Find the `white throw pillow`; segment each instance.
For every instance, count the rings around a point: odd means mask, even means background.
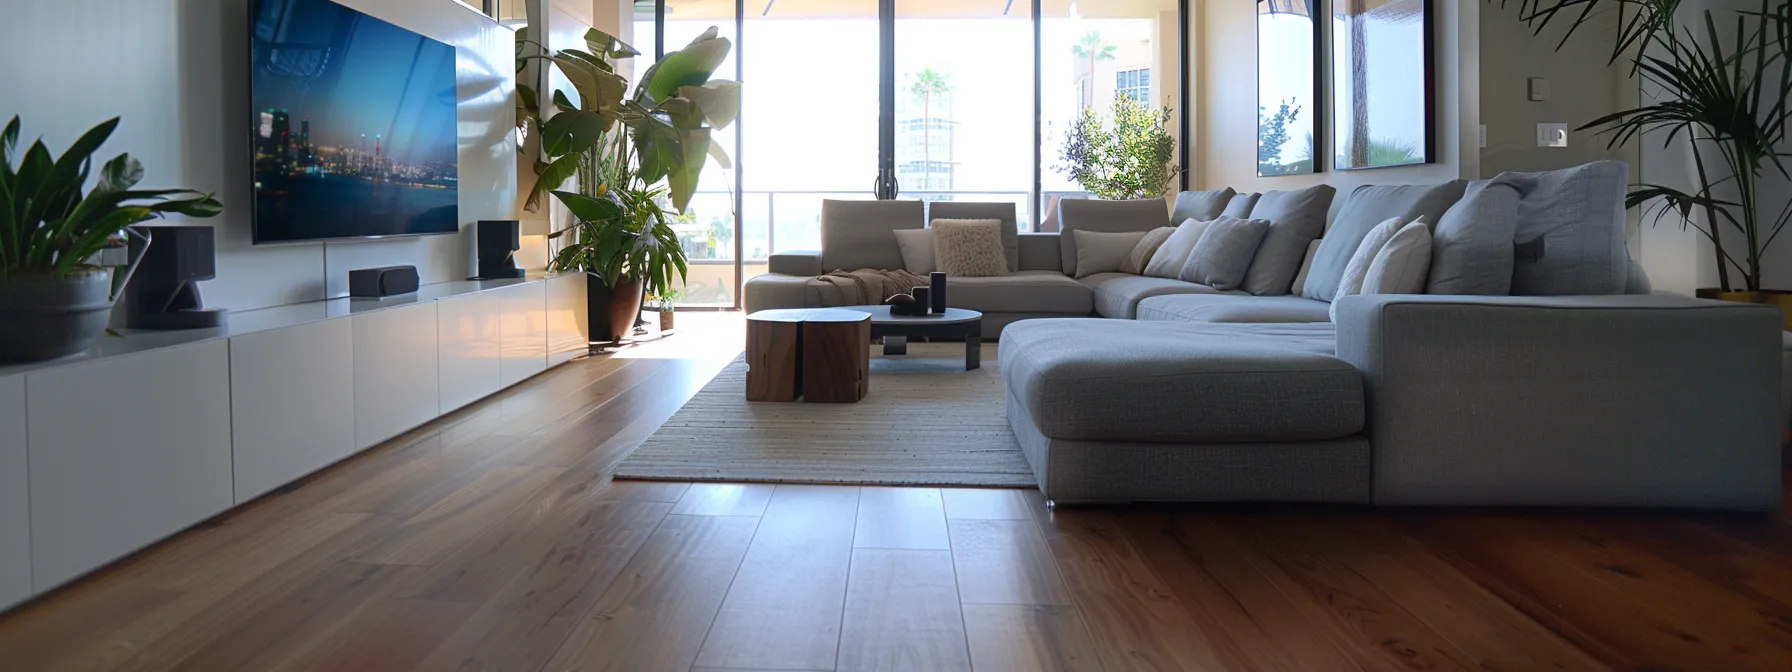
[[[1212,222],[1189,219],[1182,222],[1155,252],[1146,266],[1143,275],[1153,277],[1176,279],[1193,249]]]
[[[1430,267],[1433,243],[1431,230],[1422,217],[1402,227],[1376,254],[1361,282],[1359,294],[1365,295],[1386,294],[1423,294]],[[1332,320],[1336,321],[1337,301],[1331,307]]]
[[[1077,265],[1074,278],[1082,278],[1095,274],[1117,272],[1148,232],[1097,232],[1077,229],[1072,231],[1076,245]]]
[[[1371,228],[1348,261],[1333,298],[1361,293],[1364,279],[1370,266],[1380,250],[1400,229],[1402,223],[1400,217],[1392,217]]]
[[[934,233],[932,229],[896,229],[893,233],[900,248],[906,270],[917,275],[926,276],[935,270]]]
[[[979,277],[1007,275],[1006,257],[1001,238],[1002,222],[996,219],[978,220],[952,220],[940,219],[933,222],[935,261],[935,270],[944,272],[950,277]]]

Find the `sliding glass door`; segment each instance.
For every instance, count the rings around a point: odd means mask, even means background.
[[[732,166],[707,166],[697,197],[678,229],[692,263],[685,306],[739,307],[741,285],[765,269],[769,254],[820,249],[820,205],[825,199],[904,199],[1014,202],[1022,230],[1055,230],[1055,203],[1088,195],[1062,175],[1059,157],[1065,134],[1085,109],[1104,114],[1116,95],[1180,111],[1185,40],[1179,0],[786,0],[639,0],[633,42],[647,57],[636,60],[637,77],[658,53],[679,48],[713,25],[736,46],[716,75],[742,81],[742,108],[738,124],[715,138],[732,154]],[[1171,129],[1180,139],[1185,123],[1174,115]]]

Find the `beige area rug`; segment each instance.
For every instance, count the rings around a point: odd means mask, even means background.
[[[998,371],[995,345],[984,345],[981,369],[964,372],[962,343],[910,343],[908,355],[885,357],[874,343],[868,397],[855,404],[831,404],[747,402],[744,397],[746,364],[737,358],[618,466],[614,476],[623,479],[894,485],[1032,487],[1037,483],[1006,421],[1004,383]]]

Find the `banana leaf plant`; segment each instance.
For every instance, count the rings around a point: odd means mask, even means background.
[[[1629,69],[1655,89],[1640,106],[1591,120],[1579,128],[1602,130],[1611,148],[1641,138],[1659,138],[1665,147],[1682,138],[1691,149],[1697,182],[1688,188],[1657,184],[1635,184],[1626,198],[1626,207],[1641,207],[1658,221],[1671,214],[1712,241],[1722,291],[1733,290],[1732,272],[1740,276],[1741,289],[1760,291],[1764,251],[1792,221],[1792,201],[1775,216],[1761,212],[1761,179],[1771,171],[1789,179],[1788,126],[1792,118],[1792,0],[1762,0],[1759,11],[1726,12],[1723,22],[1711,9],[1702,13],[1702,25],[1682,26],[1675,18],[1683,0],[1519,0],[1520,18],[1539,32],[1559,17],[1569,22],[1558,49],[1590,21],[1617,11],[1622,18],[1615,35],[1601,28],[1595,30],[1612,41],[1609,63],[1628,61]],[[1703,223],[1693,221],[1694,214],[1703,215]]]
[[[186,189],[133,190],[146,174],[143,165],[127,154],[121,154],[103,164],[91,188],[83,191],[92,175],[93,155],[118,127],[119,118],[110,119],[83,134],[59,157],[54,158],[40,138],[21,154],[16,153],[22,122],[15,115],[0,133],[0,281],[29,277],[67,278],[93,269],[88,260],[120,238],[127,227],[172,213],[198,218],[216,217],[223,206],[209,195]]]

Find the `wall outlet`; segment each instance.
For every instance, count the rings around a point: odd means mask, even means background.
[[[1544,147],[1564,148],[1568,146],[1568,125],[1564,123],[1538,123],[1537,128],[1537,146]]]

